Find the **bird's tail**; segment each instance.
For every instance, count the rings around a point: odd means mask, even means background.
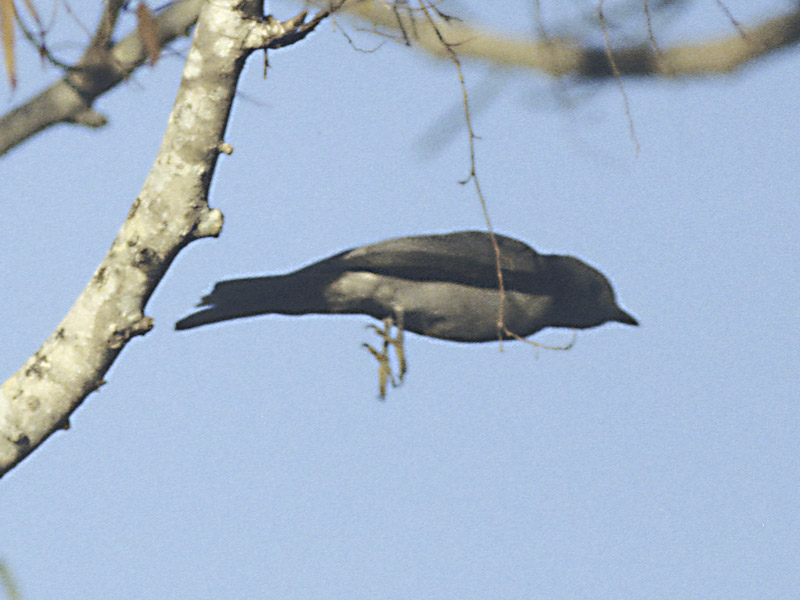
[[[203,297],[198,306],[207,307],[180,320],[175,325],[175,330],[183,330],[222,321],[270,313],[289,314],[303,314],[324,312],[324,287],[328,281],[325,277],[300,276],[295,273],[286,275],[238,279],[218,282],[210,294]]]

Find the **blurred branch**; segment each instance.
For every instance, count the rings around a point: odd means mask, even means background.
[[[611,48],[615,65],[621,76],[663,76],[667,77],[698,76],[730,72],[767,54],[798,43],[800,39],[800,8],[789,13],[743,29],[744,36],[738,31],[729,36],[656,50],[651,44]],[[436,28],[461,57],[485,60],[498,64],[526,68],[557,77],[572,75],[587,78],[611,78],[615,74],[609,62],[607,49],[601,46],[584,45],[572,38],[552,37],[540,40],[511,36],[503,32],[485,29],[454,19],[441,19]],[[393,3],[376,0],[351,0],[341,9],[384,30],[396,31],[404,40],[410,31],[416,46],[436,56],[447,58],[447,54],[432,24],[413,10],[396,11]],[[314,4],[324,6],[324,0],[315,0]]]
[[[106,51],[108,50],[119,14],[125,4],[125,0],[106,0],[104,3],[104,11],[94,36],[90,44],[88,52],[93,50]]]
[[[9,600],[20,600],[21,597],[9,570],[4,563],[0,560],[0,582],[2,582]]]
[[[104,117],[91,108],[96,98],[124,80],[137,68],[144,64],[148,58],[147,51],[138,33],[134,31],[110,47],[110,41],[119,10],[124,2],[113,0],[105,3],[105,9],[97,30],[85,53],[76,66],[57,82],[27,102],[0,118],[0,155],[44,129],[58,123],[69,122],[94,127],[102,126],[106,122]],[[197,19],[203,0],[181,0],[158,14],[157,19],[161,48],[178,37],[186,35]]]
[[[88,395],[104,384],[103,377],[123,348],[133,338],[149,332],[154,321],[143,313],[147,302],[179,251],[195,239],[219,235],[222,227],[222,213],[208,208],[207,197],[219,153],[231,151],[223,139],[244,61],[253,51],[302,39],[329,13],[326,9],[306,24],[304,14],[284,22],[263,15],[263,0],[218,0],[204,2],[176,100],[155,162],[108,253],[64,319],[36,353],[0,387],[0,476],[15,466],[57,430],[69,428],[69,417]]]
[[[579,39],[568,37],[548,37],[536,40],[485,29],[453,18],[442,18],[434,24],[406,1],[398,11],[398,3],[377,0],[350,0],[340,9],[381,29],[396,32],[405,40],[434,55],[448,58],[438,34],[463,58],[470,58],[534,70],[556,77],[573,76],[594,79],[614,77],[614,66],[620,77],[641,76],[683,77],[731,72],[765,55],[796,44],[800,38],[800,9],[741,30],[729,36],[666,48],[657,47],[652,40],[638,45],[609,48],[579,43]],[[105,3],[104,15],[90,45],[79,63],[59,81],[34,98],[0,118],[0,155],[40,131],[57,123],[68,122],[94,127],[105,125],[105,118],[91,108],[95,99],[124,80],[148,60],[147,52],[137,32],[132,33],[113,46],[108,46],[119,9],[124,2],[114,0]],[[196,20],[202,0],[178,0],[157,15],[160,47],[187,33]],[[314,0],[313,4],[323,9],[333,6],[329,0]],[[670,6],[673,2],[663,0],[652,7]]]

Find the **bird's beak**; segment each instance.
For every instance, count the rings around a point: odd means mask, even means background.
[[[618,309],[618,312],[612,320],[618,322],[634,326],[638,326],[639,324],[637,320],[633,316],[621,309]]]

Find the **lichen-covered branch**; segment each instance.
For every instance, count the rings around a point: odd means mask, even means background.
[[[177,253],[195,238],[218,235],[222,226],[222,213],[208,208],[207,195],[219,153],[229,149],[223,138],[244,60],[259,45],[245,41],[259,38],[263,48],[278,40],[284,40],[308,24],[297,18],[284,22],[261,18],[262,0],[217,0],[204,3],[175,102],[156,161],[109,251],[71,310],[41,347],[0,389],[0,475],[7,472],[55,431],[68,425],[69,416],[91,392],[104,383],[103,376],[128,341],[150,330],[153,320],[144,314],[145,305]]]

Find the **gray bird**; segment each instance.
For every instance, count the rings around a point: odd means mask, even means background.
[[[617,305],[611,284],[603,274],[575,257],[539,254],[521,241],[500,234],[495,235],[500,251],[505,296],[502,313],[502,326],[498,325],[501,293],[499,289],[496,258],[490,234],[476,230],[446,234],[402,237],[348,250],[285,275],[235,279],[218,282],[198,306],[208,307],[178,321],[174,328],[182,330],[221,321],[263,314],[365,314],[385,321],[385,330],[375,328],[384,338],[384,358],[373,352],[385,368],[387,343],[394,344],[400,354],[402,340],[388,336],[391,322],[403,329],[427,336],[459,342],[481,342],[529,336],[547,327],[589,328],[611,321],[638,326],[636,319]]]

